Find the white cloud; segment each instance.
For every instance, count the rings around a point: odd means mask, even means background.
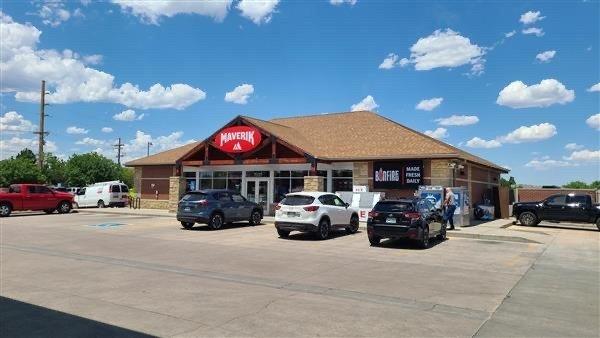
[[[158,83],[150,87],[148,91],[140,90],[135,84],[127,83],[115,87],[113,75],[88,67],[78,54],[68,50],[62,51],[37,49],[37,45],[41,31],[31,25],[14,22],[11,17],[0,12],[0,22],[3,26],[0,31],[2,43],[0,47],[0,68],[3,78],[0,84],[0,92],[14,92],[17,101],[34,102],[39,102],[39,93],[40,79],[47,79],[47,89],[51,92],[46,98],[47,103],[58,104],[80,102],[95,102],[118,103],[129,107],[145,109],[154,108],[164,108],[183,109],[196,102],[204,99],[206,95],[203,91],[185,84],[175,84],[165,87]]]
[[[516,33],[516,32],[514,29],[513,31],[506,33],[505,34],[505,38],[509,38],[515,35]]]
[[[113,132],[113,128],[108,127],[104,127],[100,130],[104,133],[111,133]]]
[[[566,161],[547,159],[542,160],[534,159],[525,164],[526,167],[528,167],[532,168],[536,170],[545,170],[553,168],[562,167],[566,167],[575,166],[571,163]]]
[[[103,57],[102,55],[98,54],[95,54],[91,55],[83,56],[82,59],[83,63],[89,65],[97,65],[102,63]]]
[[[329,0],[330,4],[335,5],[349,4],[351,6],[355,5],[357,2],[357,0]]]
[[[522,14],[519,21],[525,25],[533,24],[534,23],[542,20],[546,17],[542,16],[540,11],[529,11],[523,14]]]
[[[446,138],[450,135],[449,134],[446,128],[443,128],[439,127],[432,131],[433,130],[428,130],[424,131],[424,134],[428,136],[437,139],[441,139]]]
[[[83,128],[78,127],[74,126],[71,126],[66,129],[66,133],[69,134],[86,134],[90,131]]]
[[[393,53],[390,53],[383,61],[379,66],[379,69],[392,69],[397,63],[399,59],[399,56]]]
[[[500,105],[516,108],[545,107],[555,104],[565,104],[574,100],[575,96],[574,90],[569,90],[560,82],[554,79],[546,79],[537,84],[528,86],[521,81],[514,81],[501,90],[497,99],[496,103]]]
[[[129,121],[142,120],[144,115],[145,114],[141,114],[139,115],[133,110],[130,109],[123,111],[120,113],[114,115],[112,119],[119,121]]]
[[[19,114],[15,111],[10,111],[1,116],[0,117],[0,132],[5,133],[20,133],[33,132],[35,127],[31,121],[25,119],[24,116]]]
[[[487,149],[501,147],[502,145],[499,141],[495,140],[485,140],[478,137],[475,137],[468,141],[467,141],[466,145],[467,147],[476,148],[485,148]]]
[[[276,10],[279,0],[240,0],[236,7],[240,11],[242,16],[247,18],[254,22],[255,24],[259,25],[262,23],[268,23],[272,19],[272,15]]]
[[[38,5],[39,10],[36,14],[42,19],[43,24],[48,25],[52,27],[56,27],[70,19],[72,15],[65,7],[63,2],[59,0],[46,0]],[[80,11],[77,12],[80,13]]]
[[[532,34],[537,36],[538,37],[544,36],[545,34],[542,28],[532,27],[530,27],[522,30],[522,34],[529,35],[531,35]]]
[[[226,102],[230,102],[238,104],[246,104],[250,95],[254,93],[254,89],[253,85],[249,84],[243,84],[238,86],[232,91],[226,93],[224,99]]]
[[[555,50],[548,50],[550,51],[545,51],[536,55],[536,59],[540,61],[541,62],[547,63],[551,61],[551,59],[555,56],[556,52]]]
[[[0,159],[4,159],[8,158],[17,154],[22,150],[26,148],[36,151],[38,147],[38,138],[23,138],[15,136],[9,139],[0,139]],[[53,141],[46,140],[44,148],[45,152],[50,152],[54,153],[58,149],[56,145]]]
[[[548,123],[541,123],[541,124],[529,126],[522,126],[509,133],[506,135],[499,138],[501,142],[508,143],[516,143],[531,142],[535,142],[548,139],[556,135],[557,133],[556,127],[552,124]]]
[[[485,49],[475,44],[472,44],[469,38],[465,37],[450,29],[446,29],[445,31],[437,30],[427,37],[421,38],[410,48],[411,54],[410,59],[405,61],[413,63],[416,70],[429,70],[442,67],[454,68],[468,64],[475,65],[479,65],[475,69],[478,73],[482,73],[484,60],[482,58],[485,54]]]
[[[505,165],[502,165],[500,166],[510,171],[512,171],[512,167],[509,166],[504,164]]]
[[[146,156],[148,141],[153,144],[150,149],[151,153],[155,153],[168,150],[174,148],[196,141],[192,139],[188,140],[182,140],[183,132],[181,131],[177,131],[165,136],[159,136],[154,138],[149,134],[147,134],[142,131],[137,131],[135,138],[124,144],[123,151],[125,155],[123,161],[126,162],[141,157]]]
[[[435,120],[439,125],[446,126],[464,126],[471,125],[475,124],[479,122],[479,118],[477,116],[463,115],[452,115],[452,116],[445,118],[440,118]]]
[[[95,139],[93,138],[86,137],[76,142],[75,143],[75,144],[80,145],[94,146],[96,147],[110,144],[107,141]]]
[[[600,83],[597,83],[591,86],[591,87],[586,90],[589,92],[600,92]]]
[[[435,97],[437,98],[425,99],[420,101],[415,107],[415,109],[429,111],[431,111],[439,106],[443,102],[443,98],[441,97]]]
[[[579,150],[584,148],[584,146],[583,145],[579,145],[575,143],[569,143],[565,145],[565,149],[570,150]]]
[[[157,1],[121,0],[112,0],[112,2],[120,6],[123,11],[130,13],[140,18],[143,23],[159,25],[161,17],[172,17],[181,14],[193,14],[210,17],[218,22],[222,22],[227,15],[233,0],[203,1],[179,1],[175,0]]]
[[[351,106],[351,111],[372,111],[379,107],[379,106],[371,95],[367,95],[362,101]]]
[[[600,150],[593,151],[591,150],[583,149],[585,150],[581,150],[572,152],[570,156],[563,158],[566,160],[584,162],[589,162],[593,161],[597,163],[600,163]]]
[[[586,121],[586,124],[590,127],[600,131],[600,113],[599,113],[589,117]]]

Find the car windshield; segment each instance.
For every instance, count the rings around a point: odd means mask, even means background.
[[[191,202],[203,200],[207,199],[207,196],[209,195],[202,193],[187,193],[182,199],[182,201],[186,201]]]
[[[412,203],[408,202],[381,202],[377,203],[374,209],[377,211],[390,212],[395,212],[414,211],[414,207]]]
[[[313,203],[314,201],[314,197],[310,196],[298,195],[292,195],[284,198],[281,202],[281,204],[286,205],[290,205],[294,206],[299,205],[309,205]]]
[[[121,187],[121,192],[127,192],[129,191],[127,186],[123,185]]]

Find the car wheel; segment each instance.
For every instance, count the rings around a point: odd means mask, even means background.
[[[368,236],[369,241],[371,246],[378,246],[380,244],[381,238],[376,236]]]
[[[194,226],[194,223],[192,222],[187,222],[181,221],[181,224],[184,228],[189,230],[190,229]]]
[[[58,210],[58,213],[63,214],[69,213],[71,210],[71,203],[67,202],[68,201],[64,201],[60,203],[57,210]]]
[[[600,216],[596,221],[596,225],[599,231],[600,231]]]
[[[534,213],[530,212],[524,212],[519,216],[519,220],[522,225],[527,226],[534,226],[538,224],[539,222],[536,215]]]
[[[11,208],[10,204],[4,203],[2,204],[0,204],[0,217],[9,217],[12,211],[12,206]]]
[[[105,208],[106,206],[103,200],[99,200],[97,204],[97,207],[100,208]]]
[[[261,222],[262,216],[260,212],[261,211],[256,210],[252,212],[250,219],[250,225],[259,225]]]
[[[351,218],[350,222],[350,226],[346,228],[346,232],[349,234],[353,234],[357,232],[359,228],[359,220],[358,216],[354,215]]]
[[[324,240],[328,238],[330,225],[328,220],[326,219],[322,219],[319,223],[317,231],[315,234],[318,240]]]
[[[290,233],[290,231],[283,230],[279,229],[277,229],[277,232],[280,238],[288,238]]]
[[[221,228],[224,222],[223,217],[221,214],[215,213],[210,219],[209,223],[209,227],[213,230],[217,230]]]
[[[422,237],[420,243],[421,248],[426,249],[429,247],[429,227],[427,226],[425,226],[422,231]]]
[[[447,225],[443,224],[440,232],[437,236],[437,239],[441,241],[445,241],[447,238],[447,233],[446,226]]]
[[[51,214],[56,210],[54,209],[46,209],[43,211],[47,214]]]

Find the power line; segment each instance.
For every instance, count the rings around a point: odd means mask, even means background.
[[[41,169],[43,169],[44,155],[45,136],[49,134],[49,133],[45,131],[45,117],[49,115],[45,115],[45,108],[47,104],[45,102],[45,95],[48,94],[45,89],[46,85],[46,81],[42,79],[41,88],[40,110],[39,125],[39,131],[33,133],[39,135],[38,142],[38,164]]]

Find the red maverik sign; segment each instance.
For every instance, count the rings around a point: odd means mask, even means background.
[[[232,153],[241,153],[251,151],[259,145],[261,141],[261,135],[259,130],[255,128],[247,126],[235,126],[233,127],[225,128],[218,133],[214,140],[214,142],[219,149],[225,152]]]

